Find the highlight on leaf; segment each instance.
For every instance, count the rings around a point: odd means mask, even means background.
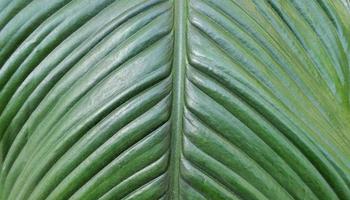
[[[0,0],[0,200],[110,200],[114,199],[227,200],[350,200],[350,2],[346,0]]]

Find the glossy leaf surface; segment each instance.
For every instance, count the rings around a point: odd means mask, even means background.
[[[135,199],[232,200],[236,199],[253,200],[349,200],[350,196],[350,10],[348,0],[73,0],[0,0],[0,200],[82,200]]]

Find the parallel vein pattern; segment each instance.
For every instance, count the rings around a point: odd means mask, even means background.
[[[348,0],[0,0],[0,200],[149,200],[328,200],[350,200],[350,5]]]
[[[190,0],[188,6],[188,24],[187,28],[188,54],[188,63],[186,70],[185,103],[183,149],[181,161],[181,176],[183,180],[181,190],[183,199],[350,199],[349,171],[349,85],[349,29],[342,19],[335,19],[334,7],[341,6],[340,2],[332,1],[287,1],[269,0],[263,1],[219,0]],[[343,17],[349,17],[349,13],[342,10]]]
[[[1,199],[37,199],[156,199],[166,194],[167,188],[167,169],[169,156],[171,91],[172,35],[172,11],[170,2],[160,0],[74,1],[56,1],[44,9],[38,7],[37,3],[14,2],[6,6],[23,7],[21,11],[5,24],[0,33],[2,66],[1,70],[1,115],[0,119],[2,156],[1,187]],[[23,33],[17,30],[16,35],[10,32],[16,28],[11,23],[25,27],[19,23],[20,15],[38,16],[36,27],[34,21]],[[38,11],[45,13],[40,20]],[[8,16],[13,15],[12,11],[2,14]]]

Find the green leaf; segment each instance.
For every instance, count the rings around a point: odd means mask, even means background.
[[[228,199],[263,200],[350,200],[350,12],[348,0],[41,0],[0,0],[0,200],[100,200],[119,199],[224,200]]]

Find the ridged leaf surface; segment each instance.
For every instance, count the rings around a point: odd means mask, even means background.
[[[112,199],[231,200],[350,200],[350,2],[345,0],[13,0],[0,0],[0,200],[107,200]]]

